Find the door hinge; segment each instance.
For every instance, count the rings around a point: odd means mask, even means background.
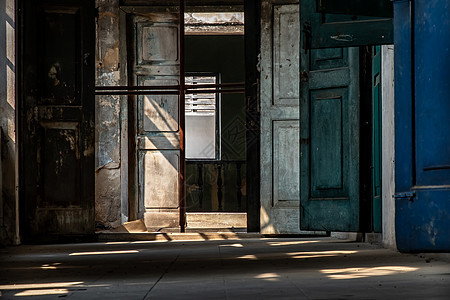
[[[309,75],[307,71],[302,71],[300,75],[300,78],[301,82],[308,82],[309,80]]]
[[[397,193],[392,196],[396,199],[403,199],[411,201],[411,202],[414,201],[416,194],[415,192],[404,192],[400,193]]]

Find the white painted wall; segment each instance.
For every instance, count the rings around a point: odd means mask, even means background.
[[[382,162],[382,240],[384,247],[396,249],[395,234],[395,204],[393,196],[395,189],[395,141],[394,98],[394,45],[386,45],[381,48],[382,74]]]

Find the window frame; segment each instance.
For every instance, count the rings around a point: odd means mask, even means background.
[[[215,146],[214,144],[215,150],[215,158],[186,157],[185,158],[186,162],[193,161],[220,161],[221,159],[222,142],[221,139],[221,93],[216,92],[215,95]],[[216,84],[221,84],[221,74],[218,72],[185,72],[185,78],[190,77],[216,77]],[[186,145],[187,147],[188,141],[186,137]],[[186,116],[186,107],[184,113]],[[186,96],[185,99],[186,102]]]

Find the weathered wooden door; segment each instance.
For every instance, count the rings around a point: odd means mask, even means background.
[[[21,203],[22,228],[25,238],[35,238],[46,235],[89,234],[94,232],[94,98],[95,16],[94,2],[87,0],[75,0],[71,1],[23,1],[22,14],[23,23],[21,53],[22,76],[21,95],[21,145],[20,149]]]
[[[414,1],[394,3],[395,14],[395,157],[395,190],[396,236],[397,246],[400,251],[415,252],[427,251],[438,252],[450,252],[450,120],[450,88],[447,71],[450,67],[450,39],[449,34],[450,26],[449,1]]]
[[[307,230],[348,231],[358,231],[360,227],[360,176],[359,171],[360,157],[359,137],[360,133],[359,102],[359,60],[358,49],[350,47],[372,44],[392,43],[393,37],[392,31],[391,4],[387,1],[380,2],[371,1],[369,6],[357,1],[352,7],[345,1],[325,1],[301,0],[300,5],[301,38],[300,99],[300,158],[301,228]],[[381,8],[382,15],[387,11],[386,17],[362,17],[357,14],[378,15],[366,7]],[[357,15],[340,15],[346,12]]]
[[[300,133],[300,138],[301,228],[307,230],[320,230],[357,231],[359,227],[359,131],[358,48],[331,48],[329,49],[318,49],[302,52],[301,59]]]
[[[136,112],[137,119],[135,124],[130,124],[136,128],[129,128],[130,139],[135,139],[136,149],[130,153],[136,157],[135,162],[129,161],[132,169],[135,165],[137,177],[135,182],[130,182],[131,186],[138,189],[131,192],[138,196],[135,209],[139,210],[136,216],[144,218],[147,229],[156,230],[167,227],[178,227],[180,214],[179,197],[179,179],[180,163],[185,163],[180,161],[180,134],[179,121],[180,113],[185,113],[179,111],[179,95],[160,94],[139,96],[134,100],[129,102],[129,111]],[[126,19],[126,30],[121,37],[121,42],[127,44],[128,84],[139,86],[177,86],[180,82],[179,17],[176,7],[147,7],[140,10],[123,8],[128,13],[122,18]]]
[[[298,139],[299,133],[299,36],[297,28],[299,27],[299,8],[298,1],[284,1],[268,0],[262,2],[261,81],[261,233],[299,233],[299,227],[299,148]]]

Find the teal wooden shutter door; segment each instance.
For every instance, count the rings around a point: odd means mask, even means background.
[[[301,50],[300,142],[300,172],[301,230],[348,231],[359,231],[359,72],[359,57],[357,48],[332,48],[330,49],[318,49],[305,52]]]
[[[373,46],[373,62],[372,73],[373,91],[372,114],[372,159],[372,192],[373,232],[381,232],[382,223],[381,190],[381,46]]]
[[[393,44],[393,22],[392,18],[386,17],[363,16],[358,15],[361,11],[356,9],[364,5],[357,6],[346,3],[341,10],[337,10],[336,13],[340,13],[344,11],[352,12],[352,8],[355,10],[354,15],[348,15],[324,13],[318,12],[319,8],[316,0],[300,0],[301,21],[303,41],[303,47],[309,49],[339,47],[347,47],[368,45]],[[368,1],[371,3],[379,0],[363,0],[366,6]],[[326,11],[333,11],[333,9],[329,9]]]

